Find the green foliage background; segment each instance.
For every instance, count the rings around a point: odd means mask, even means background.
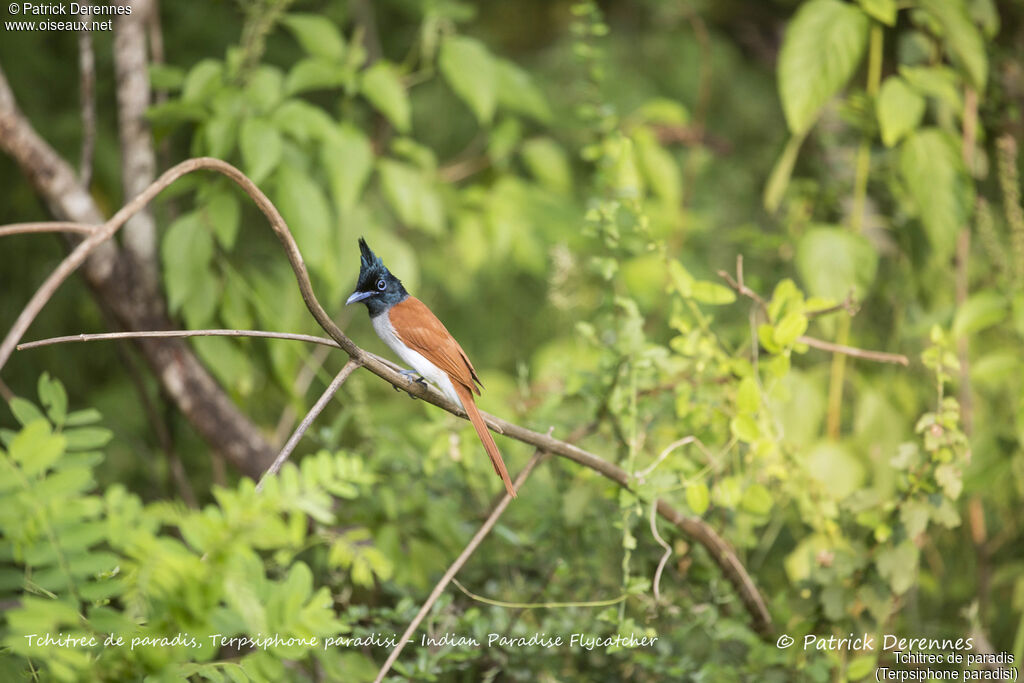
[[[358,270],[356,238],[363,235],[412,292],[427,302],[466,348],[486,385],[482,408],[563,439],[584,429],[580,444],[633,474],[632,494],[572,463],[547,460],[458,578],[473,593],[510,603],[614,601],[614,605],[528,609],[491,606],[450,588],[421,630],[469,637],[633,633],[659,636],[651,648],[409,647],[394,670],[395,680],[860,680],[892,653],[781,649],[754,633],[742,604],[703,549],[661,524],[673,552],[655,594],[653,581],[662,551],[648,525],[657,498],[705,519],[732,544],[768,602],[777,633],[845,636],[850,633],[974,639],[975,647],[1024,656],[1024,385],[1024,232],[1019,183],[1024,22],[1019,4],[992,0],[700,2],[260,2],[162,4],[167,63],[151,68],[152,86],[165,95],[149,114],[163,165],[206,154],[240,166],[276,203],[298,240],[321,300],[356,343],[387,356],[362,311],[343,307]],[[305,638],[400,633],[488,511],[501,487],[468,424],[396,393],[367,373],[354,373],[277,480],[261,492],[220,465],[179,415],[163,412],[202,509],[185,506],[116,345],[101,343],[18,352],[3,376],[13,393],[0,456],[0,676],[53,679],[372,680],[388,648],[281,645],[252,649],[210,646],[209,635]],[[316,332],[274,236],[249,201],[225,178],[192,174],[156,202],[165,297],[183,326]],[[272,435],[284,411],[302,416],[345,359],[286,342],[203,338],[191,344],[246,414]],[[24,112],[65,158],[76,159],[80,133],[74,35],[6,32],[0,61]],[[0,322],[5,330],[63,253],[56,239],[20,235],[3,240]],[[99,127],[93,196],[109,213],[122,205],[109,34],[96,34]],[[105,330],[102,316],[80,282],[70,281],[31,328],[30,338]],[[8,158],[0,158],[0,223],[46,219],[45,209]],[[27,644],[31,632],[165,639],[188,633],[200,646],[64,647]],[[803,337],[908,355],[909,367],[827,354]],[[717,272],[734,273],[741,253],[745,284],[765,300],[739,296]],[[511,470],[518,472],[531,452],[521,443],[498,439]],[[956,296],[956,277],[966,278],[968,297]]]

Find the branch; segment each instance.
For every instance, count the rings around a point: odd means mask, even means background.
[[[81,30],[78,35],[80,87],[80,100],[82,131],[82,138],[79,168],[79,179],[83,187],[89,187],[92,177],[96,130],[95,79],[95,61],[91,31]],[[91,6],[91,0],[82,0],[83,13],[79,16],[82,21],[87,21],[91,18],[87,13]]]
[[[199,168],[221,172],[238,184],[253,200],[266,217],[281,242],[297,280],[304,303],[320,325],[352,360],[401,390],[465,419],[464,409],[446,398],[434,387],[410,381],[394,365],[358,347],[337,326],[317,300],[301,255],[287,225],[274,205],[258,187],[236,168],[220,160],[203,157],[184,161],[169,170],[80,245],[57,269],[33,298],[0,348],[0,368],[31,320],[56,288],[86,257],[89,251],[114,234],[129,216],[176,179]],[[742,564],[731,549],[703,519],[684,516],[662,500],[657,500],[658,513],[706,548],[713,559],[736,589],[750,614],[756,631],[766,635],[771,629],[771,619],[764,602]],[[559,455],[594,470],[629,490],[632,483],[630,475],[616,465],[571,444],[482,412],[491,430],[532,445],[539,450]]]
[[[203,329],[199,330],[171,330],[86,334],[73,335],[50,338],[19,344],[16,348],[20,351],[54,344],[119,339],[158,338],[181,338],[207,336],[240,337],[269,338],[308,342],[336,348],[340,348],[336,342],[327,338],[304,334],[284,333],[252,330],[216,329]]]
[[[231,461],[239,471],[256,478],[273,459],[275,452],[258,428],[238,408],[205,368],[187,344],[178,339],[140,340],[139,346],[151,370],[167,395],[205,441]],[[72,168],[39,136],[20,110],[0,67],[0,148],[14,159],[29,182],[58,219],[98,226],[105,223],[103,215],[87,189],[82,186]],[[69,272],[82,265],[85,278],[99,304],[109,310],[120,325],[129,330],[167,329],[171,326],[162,297],[143,286],[136,263],[113,243],[99,240],[86,248],[87,260],[68,265]],[[37,312],[25,312],[0,349],[0,369],[5,363],[14,345],[21,337]],[[69,240],[71,246],[83,244],[77,236]]]
[[[323,393],[307,414],[298,427],[286,443],[277,457],[260,479],[256,487],[257,492],[261,491],[267,478],[277,474],[311,424],[319,415],[351,374],[360,364],[353,360],[349,360]]]
[[[796,341],[821,350],[877,362],[897,364],[905,366],[909,366],[909,359],[904,355],[877,351],[865,350],[842,344],[838,344],[825,341],[812,337],[801,335]],[[751,299],[757,303],[766,318],[768,308],[767,301],[756,292],[745,285],[743,281],[743,255],[737,255],[737,275],[735,279],[727,272],[719,269],[718,274],[738,293]],[[843,309],[850,311],[853,304],[851,298],[847,297],[845,301],[834,307],[808,312],[807,316],[817,316]]]
[[[143,191],[155,178],[156,162],[149,125],[145,115],[150,103],[150,88],[146,42],[146,20],[153,8],[149,0],[122,0],[119,4],[132,6],[132,13],[118,16],[115,20],[114,43],[113,49],[117,86],[118,123],[121,151],[121,174],[124,197],[132,197]],[[155,295],[159,290],[156,225],[152,212],[148,207],[141,210],[128,221],[124,233],[123,242],[139,271],[140,280]]]
[[[98,226],[75,222],[59,221],[51,222],[33,222],[9,224],[0,228],[0,238],[13,235],[24,234],[39,234],[65,232],[87,235],[92,233]]]
[[[494,526],[511,501],[511,496],[506,492],[476,533],[438,582],[417,614],[399,639],[375,678],[374,683],[380,683],[391,668],[403,650],[405,645],[448,585]],[[516,479],[513,485],[517,493],[543,456],[543,451],[538,448]]]

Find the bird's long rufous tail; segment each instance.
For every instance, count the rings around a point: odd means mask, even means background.
[[[470,390],[458,382],[452,382],[455,390],[486,451],[490,458],[495,470],[504,483],[507,491],[512,498],[517,498],[516,493],[501,455],[476,405]]]

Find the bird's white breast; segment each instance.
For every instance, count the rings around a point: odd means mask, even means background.
[[[385,312],[370,319],[376,332],[385,344],[395,352],[403,362],[407,364],[421,376],[439,388],[443,394],[458,405],[462,405],[447,374],[425,357],[401,341],[390,321],[388,313]]]

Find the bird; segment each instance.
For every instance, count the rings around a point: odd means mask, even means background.
[[[450,400],[464,409],[509,495],[516,499],[516,493],[501,455],[474,400],[474,391],[478,396],[483,386],[472,364],[463,349],[442,323],[424,303],[407,292],[400,280],[393,275],[363,239],[359,238],[360,270],[356,288],[346,301],[346,306],[358,302],[366,305],[374,330],[384,343],[413,369],[402,373],[411,378],[414,373],[420,376],[416,381],[429,380]]]

